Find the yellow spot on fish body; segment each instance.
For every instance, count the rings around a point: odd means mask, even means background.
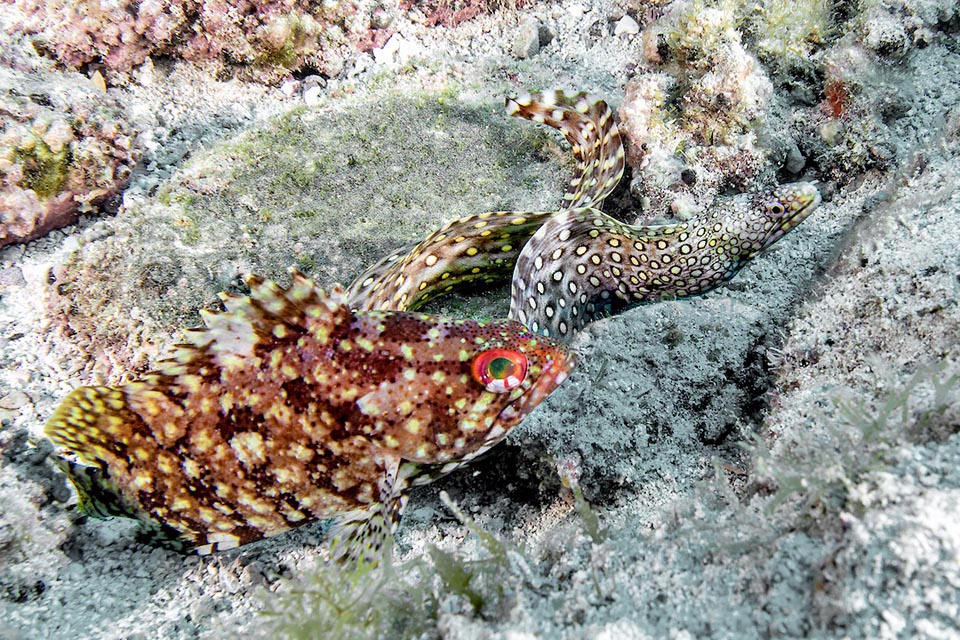
[[[405,427],[406,431],[413,435],[418,435],[421,430],[421,421],[417,418],[412,418],[406,422]]]
[[[218,355],[220,367],[226,371],[235,371],[244,369],[247,365],[244,359],[238,355],[230,353],[221,353]]]
[[[446,375],[443,371],[439,370],[432,375],[432,380],[438,383],[443,383],[446,379]]]
[[[458,357],[459,361],[464,362],[471,358],[470,352],[464,349],[460,349],[458,353]]]
[[[410,381],[415,380],[417,376],[417,370],[410,368],[408,368],[403,371],[403,379]]]
[[[201,475],[202,470],[199,464],[194,460],[190,458],[184,458],[182,462],[182,466],[187,476],[194,479],[199,479]]]
[[[199,375],[181,375],[178,380],[190,393],[198,393],[204,380]],[[120,407],[114,406],[110,408],[118,409],[122,408],[122,398]]]
[[[361,412],[365,415],[375,417],[382,415],[382,410],[376,402],[376,401],[372,399],[373,393],[370,393],[360,398],[356,403]]]
[[[152,488],[153,480],[152,476],[147,471],[138,471],[133,480],[133,485],[137,490],[142,491],[150,490]]]
[[[372,341],[364,337],[360,337],[355,340],[355,343],[363,349],[369,352],[373,351],[375,347]]]
[[[346,339],[342,339],[339,344],[339,348],[343,351],[348,352],[352,349],[352,342]]]
[[[315,338],[320,345],[324,345],[328,342],[330,333],[329,328],[323,325],[318,325],[314,327],[313,332]]]
[[[344,401],[351,401],[355,399],[359,393],[358,388],[352,386],[343,388],[340,392],[340,398]]]
[[[170,454],[162,451],[157,457],[157,467],[163,472],[168,475],[172,474],[178,466],[176,459]]]
[[[407,360],[414,360],[414,351],[412,347],[408,344],[405,343],[400,346],[400,350],[403,357]]]

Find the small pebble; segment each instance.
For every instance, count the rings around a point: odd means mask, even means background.
[[[806,159],[798,148],[796,144],[793,144],[789,150],[787,156],[786,161],[784,166],[785,170],[792,174],[798,174],[802,171],[806,164]]]
[[[633,18],[628,15],[624,15],[616,24],[614,31],[614,35],[618,37],[622,35],[633,36],[640,32],[640,26]]]
[[[293,79],[289,79],[284,81],[280,88],[283,95],[290,98],[297,94],[300,89],[301,85],[300,81]]]
[[[323,90],[320,86],[313,86],[303,92],[303,99],[306,104],[310,106],[314,106],[320,103]]]
[[[520,26],[518,31],[515,36],[513,44],[513,53],[516,58],[521,59],[526,59],[535,56],[540,51],[540,26],[537,20],[527,20]]]

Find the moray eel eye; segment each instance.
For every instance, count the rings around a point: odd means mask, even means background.
[[[519,352],[503,349],[493,349],[477,354],[472,363],[472,376],[489,391],[495,393],[500,393],[512,390],[522,383],[527,373],[528,365],[526,356]]]
[[[785,210],[783,205],[777,203],[773,205],[772,205],[771,209],[774,214],[779,216],[783,214]]]

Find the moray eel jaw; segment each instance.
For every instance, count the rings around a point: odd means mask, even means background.
[[[759,216],[764,235],[760,238],[760,245],[756,253],[764,251],[807,218],[820,204],[821,196],[815,184],[810,182],[798,182],[780,186],[771,193],[761,196],[754,210]]]

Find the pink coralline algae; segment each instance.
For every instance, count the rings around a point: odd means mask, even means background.
[[[0,246],[30,240],[75,221],[79,213],[96,210],[123,189],[137,160],[134,142],[135,134],[126,122],[122,110],[100,89],[87,79],[74,74],[57,77],[41,72],[21,72],[0,68],[0,226]]]
[[[350,1],[285,0],[259,3],[246,0],[207,0],[202,2],[179,0],[122,0],[111,2],[92,0],[73,1],[24,0],[19,3],[19,19],[13,21],[12,28],[35,36],[36,48],[50,54],[68,67],[79,68],[91,63],[103,65],[109,71],[127,72],[151,56],[168,56],[194,60],[220,59],[226,63],[252,68],[256,78],[271,79],[276,73],[309,68],[328,75],[336,75],[342,70],[345,57],[370,35],[372,18]]]

